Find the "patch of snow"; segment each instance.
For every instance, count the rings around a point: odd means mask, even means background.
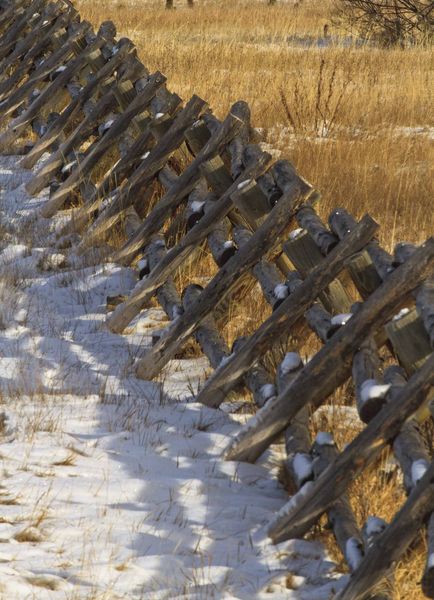
[[[150,154],[150,151],[148,151],[144,153],[140,158],[142,160],[143,160],[147,159]]]
[[[65,173],[73,168],[77,163],[77,161],[75,160],[73,160],[62,167],[61,172],[64,173]]]
[[[104,123],[102,127],[102,131],[107,131],[113,124],[115,120],[113,119],[109,119],[108,121]]]
[[[331,434],[327,432],[318,432],[315,439],[315,443],[319,445],[324,445],[335,446],[333,438]]]
[[[305,230],[301,228],[296,228],[290,232],[288,236],[290,240],[294,240],[304,233]]]
[[[403,308],[395,315],[394,316],[392,320],[395,321],[399,320],[405,316],[405,315],[409,314],[410,310],[409,308]]]
[[[224,242],[223,247],[225,249],[229,249],[235,247],[235,245],[233,241],[232,240],[228,240]]]
[[[280,284],[276,285],[273,291],[274,295],[277,299],[284,299],[289,296],[289,291],[287,285],[283,284]]]
[[[293,468],[299,485],[303,484],[311,478],[313,474],[313,470],[312,466],[313,462],[311,457],[309,454],[301,453],[296,453],[293,459]]]
[[[196,201],[198,200],[194,201],[190,204],[191,211],[194,213],[201,212],[205,204],[205,202],[203,201]]]
[[[161,383],[139,380],[131,374],[134,360],[150,346],[153,332],[168,322],[161,309],[145,308],[122,336],[105,329],[107,296],[129,295],[137,283],[137,271],[110,263],[94,264],[70,251],[50,254],[66,216],[62,211],[52,219],[40,218],[40,209],[48,199],[48,190],[32,198],[24,188],[33,173],[17,168],[17,156],[0,157],[0,223],[4,232],[0,244],[0,307],[3,327],[0,331],[0,389],[5,406],[0,451],[4,473],[1,494],[5,522],[0,525],[0,585],[4,598],[62,600],[66,597],[106,596],[136,600],[191,597],[295,599],[295,593],[279,583],[283,574],[292,573],[306,593],[323,597],[339,584],[320,543],[295,539],[275,546],[261,532],[286,501],[287,493],[277,481],[275,464],[252,464],[223,461],[222,451],[239,432],[243,416],[227,414],[191,401],[209,365],[206,359],[177,359],[170,362]]]
[[[351,318],[352,317],[352,313],[343,313],[333,316],[331,319],[331,325],[334,326],[342,326],[346,324]]]
[[[237,189],[241,190],[250,184],[252,180],[250,179],[246,179],[238,184]]]
[[[356,570],[360,563],[363,557],[363,547],[360,540],[354,537],[350,537],[346,542],[345,549],[345,557],[348,564],[352,572]]]
[[[369,544],[372,540],[372,538],[380,534],[386,528],[387,524],[384,520],[378,517],[374,516],[369,516],[364,527]]]
[[[148,260],[146,258],[142,258],[137,262],[137,266],[140,271],[146,268],[147,268],[148,264]]]
[[[434,569],[434,553],[431,553],[428,557],[427,564],[427,568],[430,569]]]
[[[280,371],[283,376],[298,369],[302,364],[302,360],[298,352],[287,352],[283,360],[280,365]]]
[[[361,385],[360,392],[360,399],[362,404],[370,400],[375,399],[379,399],[384,398],[390,389],[392,384],[379,384],[375,379],[369,379],[364,381]]]
[[[276,389],[274,385],[275,384],[264,384],[260,389],[260,394],[263,401],[264,402],[265,402],[272,397],[276,395]]]
[[[429,467],[429,463],[424,459],[419,459],[412,462],[411,467],[411,478],[413,485],[416,485],[421,478],[425,475],[425,473]]]

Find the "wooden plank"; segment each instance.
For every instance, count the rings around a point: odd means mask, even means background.
[[[338,386],[343,384],[350,373],[353,354],[365,339],[376,332],[393,314],[406,296],[420,285],[433,268],[434,262],[434,238],[430,238],[426,243],[419,247],[410,259],[388,276],[387,280],[378,288],[353,316],[309,362],[292,385],[283,392],[271,405],[266,412],[257,414],[254,421],[243,428],[230,445],[226,453],[227,459],[255,461],[281,431],[288,425],[292,418],[306,402],[312,402],[314,406],[319,406]],[[252,338],[254,347],[259,345],[254,343],[272,329],[264,324]],[[227,376],[234,380],[239,371],[232,362]],[[304,296],[300,292],[309,280],[310,275],[292,296],[298,298]],[[301,314],[306,305],[300,303],[296,308]],[[329,257],[340,250],[341,243],[330,253]],[[291,301],[291,295],[274,314]],[[256,351],[263,352],[263,346]],[[374,233],[371,226],[370,234]],[[209,385],[208,392],[212,389]]]
[[[224,340],[218,332],[214,318],[211,313],[197,329],[194,334],[195,339],[210,362],[211,366],[215,368],[231,353]],[[203,288],[197,285],[188,285],[183,292],[183,302],[184,310],[188,311],[190,306],[196,302],[200,298]]]
[[[280,298],[278,297],[279,287],[283,285],[283,278],[280,272],[274,264],[262,258],[252,268],[252,274],[259,283],[263,294],[266,300],[273,308],[277,304],[278,306]],[[253,233],[242,227],[235,227],[233,231],[233,236],[238,248],[242,248],[251,238]]]
[[[83,252],[120,219],[123,211],[137,199],[140,189],[145,188],[165,164],[170,156],[183,142],[185,130],[196,120],[206,103],[197,96],[193,96],[184,109],[179,113],[172,126],[160,140],[144,158],[134,173],[119,189],[108,207],[104,209],[90,228],[86,233],[77,249],[78,254]],[[146,243],[146,236],[150,236],[158,231],[168,216],[168,211],[177,206],[182,199],[170,197],[171,189],[159,202],[145,220],[142,227],[137,233],[115,256],[121,255],[125,248],[136,248],[136,255]],[[191,165],[183,173],[183,182],[190,177],[191,170]],[[189,180],[185,194],[189,192],[196,181]],[[173,203],[178,199],[178,204]]]
[[[347,494],[343,494],[327,509],[327,517],[337,543],[349,567],[350,572],[354,572],[359,566],[364,554],[362,537],[358,528],[356,519],[350,504],[349,499]],[[318,479],[337,458],[339,453],[331,435],[321,432],[317,437],[311,451],[313,458],[313,470],[315,479]]]
[[[389,273],[393,271],[393,257],[379,246],[378,240],[373,240],[367,247],[366,249],[375,268],[381,279],[384,280]],[[344,208],[336,208],[329,216],[329,223],[332,230],[341,240],[354,228],[356,221],[352,215]]]
[[[29,4],[30,0],[18,0],[15,2],[11,3],[7,9],[0,15],[0,30],[5,32],[10,25],[10,23],[19,18],[23,14],[26,7]]]
[[[156,294],[159,302],[168,316],[170,320],[176,319],[183,311],[182,301],[177,291],[172,278],[170,278],[158,289]],[[145,256],[151,270],[156,265],[167,252],[165,245],[163,236],[156,236],[147,249]]]
[[[434,511],[430,517],[428,525],[427,534],[428,541],[427,545],[428,547],[427,558],[424,573],[422,579],[422,590],[425,595],[429,598],[434,598]]]
[[[395,245],[394,252],[394,256],[393,265],[395,268],[406,261],[416,249],[416,245],[409,243],[405,242],[401,242]]]
[[[303,230],[292,236],[283,246],[285,253],[291,261],[295,268],[305,277],[313,267],[320,265],[324,257],[313,239],[307,231]],[[348,313],[353,302],[340,281],[336,279],[319,296],[326,309],[331,312],[340,313]]]
[[[4,98],[14,87],[18,83],[26,76],[30,76],[31,69],[35,68],[35,63],[43,59],[46,52],[54,53],[60,48],[61,31],[66,35],[65,28],[69,22],[73,20],[75,14],[63,13],[57,17],[54,23],[49,23],[49,27],[43,29],[43,35],[38,36],[34,43],[18,61],[11,61],[10,66],[15,68],[11,74],[7,69],[6,61],[10,60],[10,56],[1,61],[5,69],[1,76],[0,91],[0,98]]]
[[[294,290],[246,342],[230,360],[210,378],[199,394],[197,400],[211,406],[218,406],[252,362],[272,348],[282,335],[289,335],[292,327],[303,315],[311,303],[315,301],[318,295],[339,273],[350,256],[361,249],[371,238],[378,226],[370,217],[366,216],[361,226],[349,237],[331,251],[321,264],[313,269],[301,284],[298,278]]]
[[[20,17],[16,19],[15,23],[9,27],[4,35],[0,38],[0,61],[7,56],[15,44],[20,35],[32,20],[32,16],[42,8],[46,0],[34,0],[25,10]]]
[[[362,298],[365,299],[369,297],[371,293],[381,285],[382,280],[375,267],[367,250],[363,250],[352,258],[352,260],[348,263],[347,268],[354,283]]]
[[[14,50],[7,55],[0,63],[1,77],[8,73],[10,69],[20,64],[19,60],[25,56],[41,38],[45,38],[48,33],[52,28],[53,23],[61,13],[61,5],[49,3],[41,13],[38,19],[32,23],[32,27],[25,37],[17,40]]]
[[[429,338],[431,349],[434,349],[434,277],[431,277],[425,282],[416,298],[416,307],[422,319],[424,326]]]
[[[162,226],[170,212],[174,211],[193,188],[201,177],[200,167],[220,151],[232,137],[242,124],[246,103],[237,103],[231,110],[223,125],[209,140],[192,162],[183,172],[147,217],[137,235],[113,256],[113,260],[128,264],[134,259],[146,243],[147,237],[157,230]],[[118,202],[109,211],[108,218],[101,216],[102,226],[95,222],[95,227],[90,236],[99,235],[104,228],[116,221],[118,215],[123,205],[129,201],[129,196],[148,183],[155,175],[156,171],[162,167],[173,150],[177,148],[187,134],[188,127],[192,125],[192,118],[203,110],[205,105],[203,101],[197,97],[193,97],[183,111],[179,114],[173,125],[146,158],[129,183],[127,190],[128,194],[120,195]],[[82,243],[91,243],[87,237]]]
[[[397,395],[393,403],[387,404],[356,438],[350,443],[305,493],[298,503],[287,503],[270,524],[268,532],[274,543],[302,535],[308,530],[317,519],[322,514],[343,494],[350,484],[379,454],[389,441],[397,435],[404,424],[426,401],[434,382],[434,353],[413,376]],[[388,279],[388,283],[395,278],[396,273]],[[299,382],[300,376],[292,386],[294,392],[294,384]]]
[[[325,310],[321,302],[316,302],[309,308],[308,308],[304,315],[309,326],[319,338],[319,339],[325,343],[331,336],[331,332],[333,331],[332,318],[331,314]]]
[[[140,378],[148,379],[156,376],[175,353],[177,349],[182,345],[211,310],[229,294],[232,288],[240,277],[250,269],[277,241],[300,205],[313,189],[295,175],[293,182],[293,187],[286,192],[270,212],[268,217],[243,248],[224,265],[208,285],[198,302],[176,322],[165,337],[159,341],[147,355],[137,363],[136,372]],[[242,194],[242,189],[237,192]]]
[[[418,534],[426,515],[434,510],[434,461],[428,470],[410,495],[405,503],[397,513],[388,527],[378,537],[375,543],[368,551],[357,569],[352,575],[347,585],[338,596],[338,600],[361,600],[366,598],[369,593],[381,579],[388,570],[396,564]]]
[[[431,352],[431,348],[430,341],[422,320],[416,308],[410,309],[405,309],[395,316],[393,320],[386,325],[386,330],[388,337],[392,344],[395,353],[408,374],[411,374],[421,366]]]
[[[149,103],[158,88],[165,83],[166,79],[161,73],[157,72],[150,77],[147,85],[142,92],[138,95],[124,112],[114,119],[113,124],[79,166],[78,168],[74,170],[68,178],[41,208],[41,215],[48,218],[54,215],[63,205],[68,195],[81,183],[83,179],[95,166],[104,155],[113,145],[128,125],[134,116],[144,109]]]
[[[231,196],[243,182],[252,180],[266,168],[271,156],[264,154],[260,162],[251,164],[238,178],[215,202],[210,210],[206,211],[200,222],[196,224],[178,244],[170,250],[164,259],[135,290],[125,303],[119,305],[107,321],[107,325],[111,331],[121,333],[128,324],[141,309],[143,305],[152,295],[155,289],[164,282],[165,278],[187,258],[214,228],[216,222],[221,221],[230,211],[233,207]],[[243,185],[243,190],[247,189]]]
[[[107,82],[107,90],[103,94],[96,104],[91,110],[87,110],[85,105],[84,109],[87,114],[70,135],[49,158],[31,180],[26,184],[26,189],[29,194],[35,194],[42,190],[51,180],[57,171],[61,168],[65,161],[72,151],[78,148],[81,143],[88,137],[102,118],[117,104],[113,92],[113,87],[117,84],[114,79]]]
[[[86,60],[86,53],[103,44],[104,40],[100,39],[79,55],[68,62],[66,67],[53,81],[49,82],[43,90],[20,116],[10,122],[7,129],[0,137],[0,150],[16,139],[29,123],[47,103],[54,98],[61,89],[82,66]],[[34,90],[38,81],[40,81],[57,68],[60,62],[70,54],[77,40],[84,36],[87,27],[81,23],[78,31],[73,34],[66,45],[51,56],[33,76],[13,94],[8,98],[2,107],[2,120],[6,117],[24,101],[29,91]]]
[[[372,336],[364,340],[359,349],[354,356],[352,367],[352,375],[355,388],[356,404],[359,416],[364,423],[368,423],[379,411],[386,402],[386,394],[388,390],[388,386],[383,384],[380,369],[380,361],[377,346]]]
[[[67,139],[49,159],[26,187],[27,191],[32,194],[38,193],[50,180],[62,166],[69,154],[80,146],[91,135],[99,124],[119,102],[122,97],[118,88],[124,84],[123,77],[127,79],[142,75],[136,64],[136,60],[132,54],[128,54],[124,62],[119,65],[116,79],[112,77],[108,78],[101,86],[101,95],[95,105],[93,100],[86,102],[83,107],[85,117],[77,126]],[[89,146],[88,153],[92,151],[99,140],[99,138]]]
[[[327,229],[315,211],[313,207],[309,206],[301,208],[297,214],[296,219],[301,228],[307,231],[317,246],[321,251],[323,255],[327,255],[339,242],[339,239]]]
[[[58,119],[42,138],[38,141],[30,152],[23,159],[20,164],[23,168],[32,168],[37,160],[41,157],[43,153],[53,145],[58,139],[61,133],[67,125],[69,121],[75,117],[77,113],[92,96],[100,84],[113,74],[117,67],[125,58],[127,54],[134,50],[132,43],[127,40],[125,43],[120,43],[117,53],[102,67],[82,89],[79,93],[62,112]]]
[[[295,417],[293,421],[285,431],[285,447],[287,456],[286,465],[295,490],[299,489],[308,481],[312,480],[314,475],[313,470],[312,459],[310,452],[312,442],[309,430],[310,411],[308,406],[305,406]],[[278,369],[277,386],[278,394],[294,380],[300,370],[304,365],[298,353],[291,352],[286,354]]]
[[[68,235],[74,232],[81,232],[90,222],[92,213],[100,207],[103,198],[109,194],[133,173],[143,159],[141,158],[146,152],[151,150],[153,144],[155,139],[159,139],[159,133],[155,134],[151,124],[160,120],[154,117],[154,121],[148,114],[147,124],[142,119],[141,126],[142,132],[134,141],[121,158],[109,171],[97,185],[91,197],[87,199],[83,206],[76,209],[73,213],[70,221],[62,229],[60,235]],[[161,110],[166,110],[172,113],[179,105],[180,101],[179,97],[166,91],[168,97],[163,105],[161,101],[158,103]],[[159,92],[164,89],[160,87]]]
[[[407,496],[411,492],[417,482],[429,465],[430,461],[430,457],[419,429],[419,425],[415,417],[405,423],[397,436],[393,440],[392,447],[395,457],[403,472],[404,486]],[[402,368],[395,365],[386,369],[384,376],[385,382],[392,386],[388,395],[388,402],[393,403],[398,393],[402,391],[407,382],[405,371]]]
[[[91,27],[90,23],[85,21],[76,26],[69,28],[66,40],[62,44],[62,30],[69,18],[59,17],[60,23],[60,27],[56,31],[50,32],[39,42],[36,48],[31,50],[24,58],[20,67],[25,67],[20,75],[29,74],[28,80],[15,89],[16,79],[14,74],[6,81],[2,83],[0,89],[1,93],[0,97],[3,101],[0,119],[2,123],[7,116],[15,110],[24,102],[31,91],[35,89],[37,85],[43,83],[48,76],[66,60],[73,55],[74,44],[76,40],[82,38]],[[45,46],[47,41],[51,41],[55,49],[42,63],[38,65],[34,71],[30,72],[34,64],[34,60]]]

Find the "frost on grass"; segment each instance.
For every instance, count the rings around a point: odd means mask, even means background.
[[[113,264],[93,265],[69,250],[54,252],[57,231],[66,220],[68,211],[49,220],[36,217],[48,194],[44,191],[34,198],[28,196],[24,186],[33,174],[16,169],[17,157],[0,158],[0,220],[4,233],[0,242],[1,299],[0,358],[0,454],[2,458],[0,588],[4,598],[50,600],[91,597],[140,599],[203,598],[301,598],[325,598],[336,585],[337,575],[319,543],[295,540],[274,547],[264,534],[260,543],[253,541],[288,499],[277,480],[277,466],[225,462],[221,457],[222,451],[241,428],[236,416],[193,403],[191,396],[209,365],[202,359],[172,361],[160,382],[140,381],[133,376],[135,361],[151,342],[152,333],[165,319],[158,308],[145,309],[131,324],[126,335],[114,335],[104,327],[108,296],[128,295],[138,281],[136,272]],[[296,584],[297,592],[285,586],[288,573]]]

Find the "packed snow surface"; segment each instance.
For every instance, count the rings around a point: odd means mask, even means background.
[[[289,498],[277,480],[277,449],[267,452],[259,465],[223,461],[221,454],[246,418],[196,404],[193,395],[209,366],[205,359],[173,360],[164,376],[156,383],[139,380],[132,375],[134,362],[149,345],[153,331],[168,324],[161,309],[148,307],[130,324],[125,335],[113,335],[104,326],[107,296],[127,295],[138,281],[135,270],[108,263],[102,264],[95,250],[79,259],[71,249],[57,248],[55,231],[65,222],[67,211],[48,221],[37,216],[40,208],[47,199],[46,191],[31,199],[23,187],[32,175],[18,167],[19,156],[0,157],[0,225],[2,231],[0,253],[0,451],[2,468],[0,534],[0,598],[51,600],[95,599],[252,598],[319,600],[330,597],[343,583],[320,543],[294,539],[274,547],[265,534],[266,525]]]

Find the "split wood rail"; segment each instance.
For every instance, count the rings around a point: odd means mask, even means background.
[[[154,297],[168,315],[169,326],[154,335],[152,348],[145,348],[135,367],[138,378],[155,378],[192,338],[209,362],[211,374],[198,393],[197,401],[216,408],[248,389],[258,410],[238,432],[224,454],[228,460],[255,461],[275,442],[284,441],[294,494],[269,525],[269,536],[276,542],[306,534],[325,513],[351,574],[338,594],[339,599],[392,598],[393,566],[411,544],[425,536],[428,549],[421,587],[427,597],[434,598],[434,466],[421,427],[427,428],[434,376],[434,237],[418,247],[407,243],[397,245],[392,256],[377,243],[378,224],[367,214],[359,222],[343,208],[335,209],[325,224],[315,211],[321,195],[285,159],[274,162],[257,141],[246,102],[236,102],[223,120],[216,119],[204,100],[194,95],[187,103],[167,89],[164,75],[147,71],[129,38],[116,39],[115,24],[105,21],[96,33],[68,0],[1,0],[0,5],[0,152],[22,155],[21,165],[34,171],[26,191],[36,195],[49,185],[50,195],[39,212],[47,220],[61,213],[56,222],[59,246],[79,255],[98,251],[101,259],[137,267],[138,282],[128,297],[113,299],[115,309],[107,315],[106,327],[121,336]],[[348,498],[348,487],[369,465],[379,468],[378,457],[389,445],[402,472],[407,499],[389,524],[373,516],[360,529]],[[340,452],[329,431],[311,437],[313,412],[351,379],[355,405],[364,429]],[[247,293],[269,305],[268,317],[229,345],[224,329],[230,324],[235,307]],[[300,358],[305,339],[313,334],[323,346],[308,362]],[[193,266],[204,265],[215,274],[198,283]]]

